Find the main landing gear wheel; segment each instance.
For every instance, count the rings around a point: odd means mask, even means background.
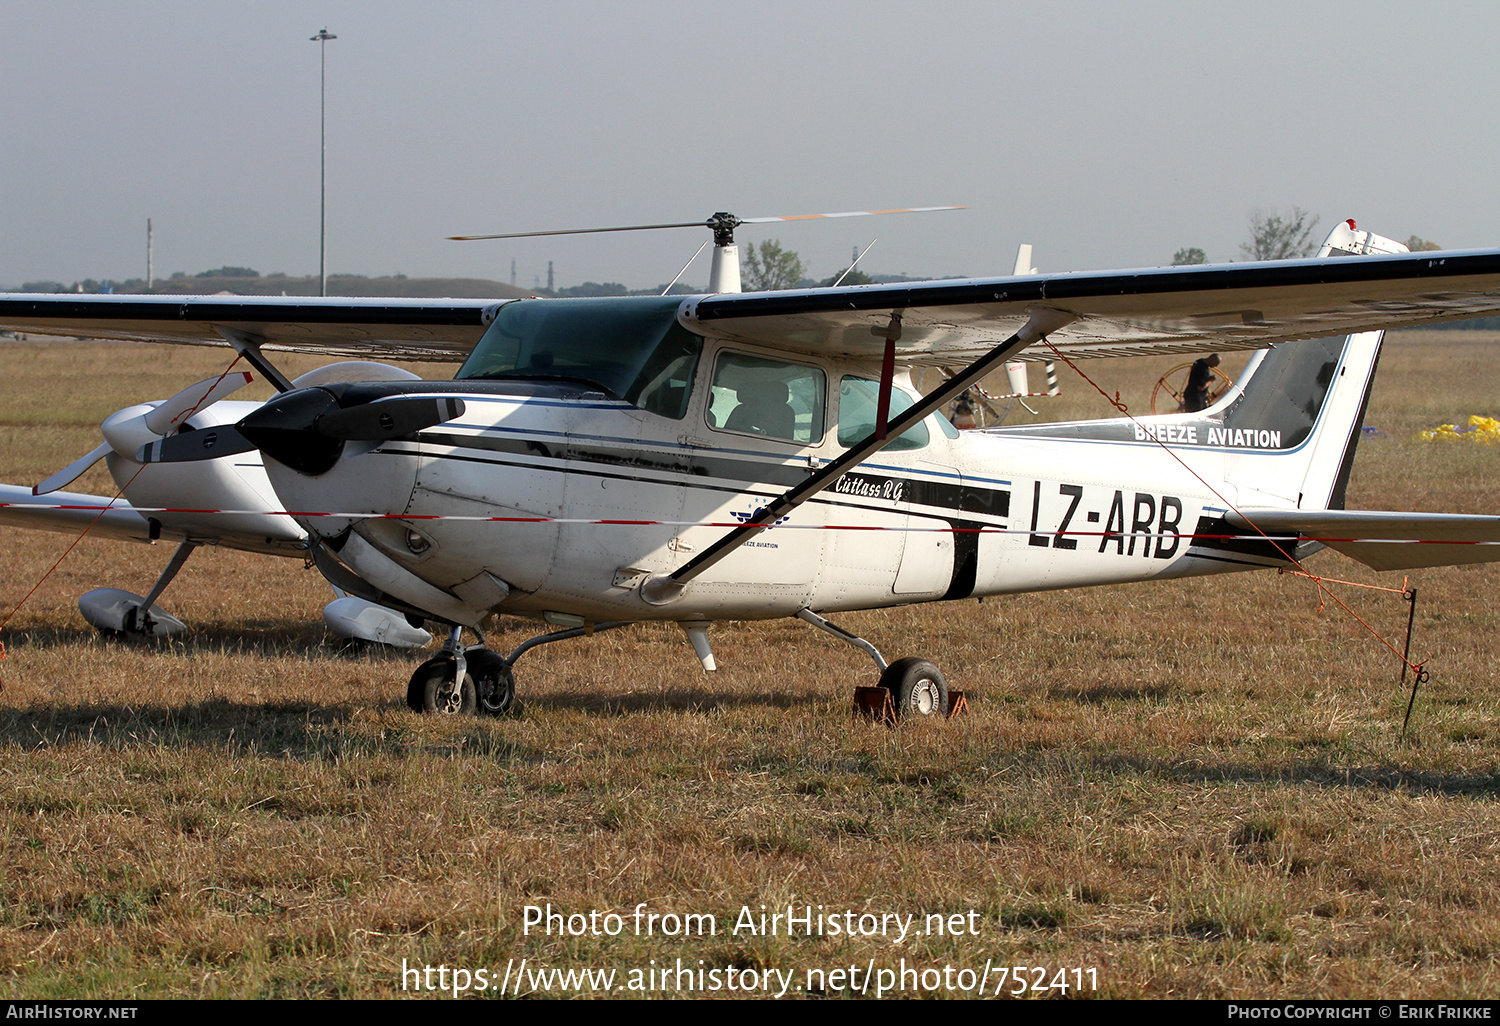
[[[439,656],[422,663],[410,678],[407,695],[408,706],[415,711],[444,715],[472,715],[476,708],[476,688],[472,674],[466,672],[461,684],[455,682],[456,662],[451,658]]]
[[[512,711],[515,703],[515,681],[512,669],[503,657],[491,651],[482,650],[466,653],[466,661],[469,673],[475,684],[477,708],[483,715],[502,716]]]
[[[936,666],[928,661],[909,656],[890,664],[880,677],[880,685],[890,691],[898,717],[907,718],[945,717],[948,712],[949,699],[947,682]]]

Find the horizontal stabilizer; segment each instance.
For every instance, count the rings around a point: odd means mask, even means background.
[[[1274,537],[1294,535],[1320,542],[1376,570],[1396,570],[1500,561],[1500,516],[1347,510],[1245,509],[1226,518],[1235,527],[1258,529]]]

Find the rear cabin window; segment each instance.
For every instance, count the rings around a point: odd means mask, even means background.
[[[845,376],[840,383],[837,438],[840,446],[851,449],[874,432],[878,405],[879,382],[864,378]],[[887,452],[925,448],[929,441],[929,433],[925,422],[919,422],[885,447]],[[892,387],[888,418],[892,419],[914,405],[912,398],[900,388]]]
[[[682,300],[676,297],[642,297],[618,299],[532,300],[506,303],[456,376],[456,380],[555,380],[586,384],[649,412],[677,420],[685,417],[703,340],[682,327],[675,316]]]
[[[820,440],[823,434],[826,379],[824,372],[816,368],[746,354],[727,352],[720,355],[715,369],[707,418],[709,425],[720,430],[750,434],[802,444],[812,444]]]

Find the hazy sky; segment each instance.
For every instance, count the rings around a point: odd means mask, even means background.
[[[1216,261],[1237,257],[1251,211],[1301,208],[1403,239],[1414,233],[1454,248],[1500,245],[1500,136],[1492,129],[1500,76],[1500,6],[1493,3],[1286,3],[714,2],[335,2],[51,2],[0,0],[0,283],[144,276],[146,218],[154,219],[157,275],[235,264],[304,275],[318,271],[319,46],[308,37],[328,27],[328,244],[330,273],[484,276],[529,285],[555,260],[558,285],[611,280],[639,288],[669,279],[708,233],[695,230],[511,242],[446,242],[449,235],[690,219],[726,209],[742,216],[967,203],[966,211],[740,229],[742,243],[777,237],[822,277],[878,236],[868,270],[940,275],[1009,273],[1017,243],[1032,242],[1042,271],[1165,264],[1179,247],[1200,246]],[[707,281],[706,252],[685,280]]]

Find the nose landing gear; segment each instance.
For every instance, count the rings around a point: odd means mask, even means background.
[[[512,662],[487,649],[481,634],[478,645],[463,646],[460,627],[454,626],[440,653],[419,666],[410,679],[407,692],[407,704],[413,711],[442,715],[470,715],[477,712],[495,716],[505,715],[514,706],[515,682],[511,666]]]
[[[477,690],[472,676],[465,671],[459,683],[457,662],[447,655],[440,655],[421,664],[413,674],[408,685],[407,703],[414,711],[443,715],[468,715],[474,713],[477,703]]]
[[[482,634],[477,645],[463,646],[460,627],[453,626],[441,652],[418,667],[408,684],[407,703],[414,712],[453,715],[481,714],[499,716],[516,712],[514,665],[521,655],[539,645],[597,633],[627,625],[625,621],[607,621],[583,627],[551,632],[529,639],[504,657],[486,648]]]

